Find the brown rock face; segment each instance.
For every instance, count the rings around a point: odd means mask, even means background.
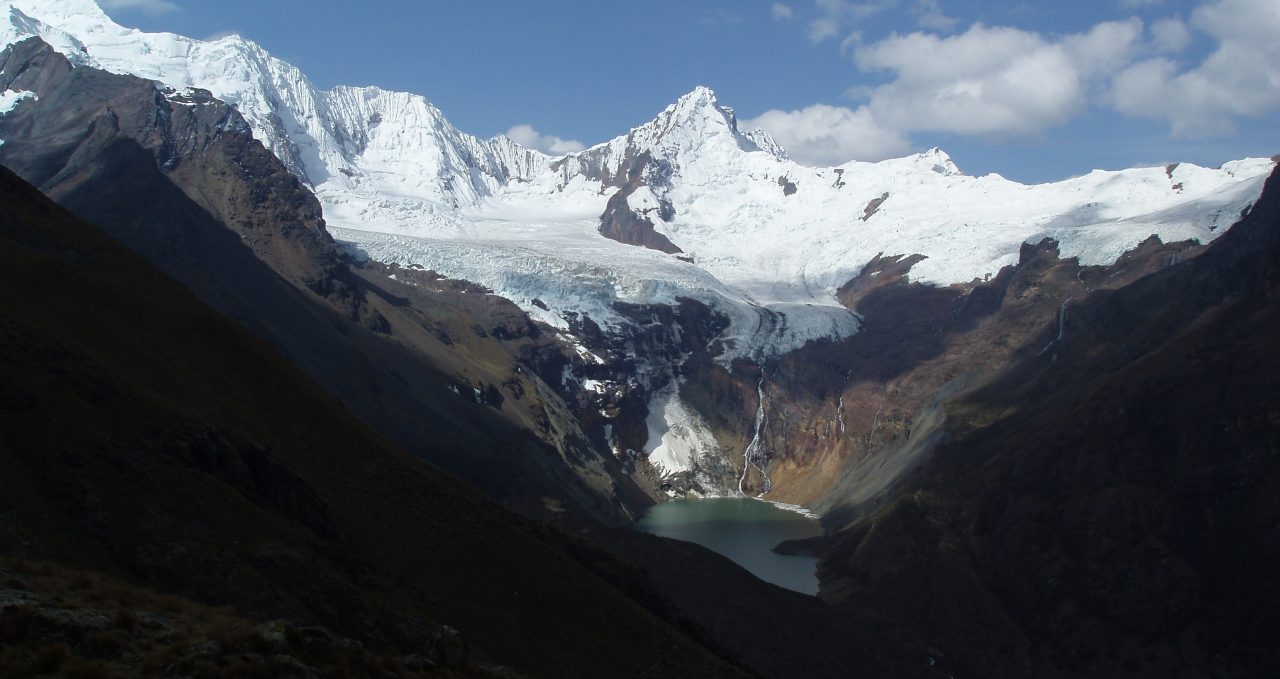
[[[628,204],[628,198],[639,188],[645,185],[645,175],[653,161],[647,152],[640,155],[625,166],[626,180],[606,205],[606,209],[601,218],[600,233],[607,238],[623,243],[652,249],[669,254],[684,252],[666,237],[655,230],[653,222],[648,216],[636,213]]]
[[[1023,246],[1019,263],[984,281],[941,288],[909,282],[909,271],[921,256],[877,256],[837,292],[841,301],[864,317],[861,331],[842,342],[817,342],[756,367],[736,366],[730,372],[711,364],[689,366],[686,398],[711,424],[722,446],[736,465],[749,440],[760,376],[764,376],[767,421],[763,434],[768,451],[769,498],[811,505],[823,510],[857,501],[882,502],[884,492],[923,460],[946,418],[938,404],[991,378],[1014,363],[1040,353],[1051,356],[1061,329],[1070,324],[1072,308],[1097,290],[1116,288],[1198,254],[1203,248],[1192,243],[1163,244],[1153,236],[1109,267],[1081,267],[1074,259],[1062,260],[1053,240]],[[763,478],[751,488],[763,491]]]
[[[35,38],[13,46],[0,66],[0,86],[39,93],[39,101],[3,121],[9,145],[4,157],[9,166],[18,167],[57,198],[74,191],[76,182],[102,164],[105,149],[126,139],[153,156],[156,166],[197,205],[242,238],[258,257],[289,279],[322,292],[331,289],[342,265],[323,223],[319,203],[274,156],[253,139],[247,124],[234,109],[200,89],[184,93],[160,90],[150,81],[70,68],[63,57]]]

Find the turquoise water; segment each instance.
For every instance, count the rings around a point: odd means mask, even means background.
[[[637,523],[638,530],[660,536],[694,542],[726,556],[761,579],[801,593],[812,595],[817,593],[816,558],[778,555],[770,549],[783,540],[814,537],[822,533],[817,521],[758,500],[739,498],[717,498],[712,499],[677,500],[653,506]]]

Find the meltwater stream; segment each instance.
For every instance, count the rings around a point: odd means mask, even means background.
[[[818,522],[799,514],[781,509],[767,502],[746,498],[714,498],[710,499],[676,500],[653,506],[638,522],[637,529],[651,534],[698,543],[729,558],[762,580],[811,596],[817,593],[816,558],[780,555],[771,551],[772,547],[785,540],[813,537],[822,534]]]

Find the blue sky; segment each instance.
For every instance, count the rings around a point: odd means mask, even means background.
[[[1021,181],[1040,182],[1102,169],[1183,161],[1215,166],[1233,158],[1280,153],[1280,4],[1277,0],[1101,0],[1067,3],[994,3],[963,0],[814,0],[713,2],[653,0],[647,2],[448,0],[372,0],[356,3],[303,0],[101,0],[120,24],[203,37],[236,31],[300,67],[320,86],[372,84],[426,95],[459,128],[482,137],[510,131],[522,142],[560,151],[603,141],[647,120],[698,83],[710,86],[746,123],[766,127],[801,163],[832,164],[850,159],[877,160],[940,145],[969,174],[996,172]]]

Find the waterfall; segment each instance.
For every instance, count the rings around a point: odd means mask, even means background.
[[[1072,298],[1073,297],[1068,297],[1062,304],[1060,308],[1059,319],[1059,327],[1055,342],[1059,342],[1062,340],[1065,327],[1065,322],[1067,318],[1067,307]]]
[[[765,398],[763,388],[764,376],[762,375],[757,385],[758,397],[758,404],[753,437],[744,454],[744,463],[743,472],[739,482],[739,492],[745,493],[745,482],[750,468],[754,467],[759,470],[764,478],[764,489],[760,495],[767,493],[771,490],[771,483],[764,468],[767,464],[767,452],[764,445],[761,441],[761,434],[767,421],[765,410]]]
[[[1045,345],[1046,346],[1035,355],[1037,356],[1042,355],[1062,340],[1064,334],[1067,317],[1068,304],[1072,301],[1073,297],[1068,297],[1060,306],[1058,317],[1058,330],[1055,338]]]

